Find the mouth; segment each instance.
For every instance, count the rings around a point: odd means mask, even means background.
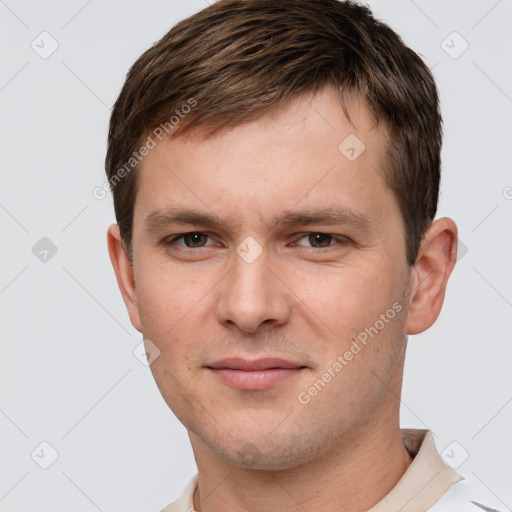
[[[251,361],[240,358],[230,358],[218,361],[206,367],[215,377],[228,386],[244,390],[260,390],[269,389],[303,372],[307,367],[298,363],[277,358],[268,358],[255,360]]]

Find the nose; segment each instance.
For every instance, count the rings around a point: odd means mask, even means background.
[[[263,252],[255,261],[249,262],[245,260],[237,254],[234,255],[234,261],[232,269],[223,280],[217,305],[217,318],[219,323],[229,328],[235,327],[247,333],[254,333],[264,325],[280,326],[288,322],[290,314],[290,298],[287,293],[287,289],[270,266],[269,258],[264,250]]]

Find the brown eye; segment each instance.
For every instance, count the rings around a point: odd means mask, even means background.
[[[312,233],[308,235],[308,241],[311,245],[313,247],[326,247],[330,245],[332,241],[333,237],[329,235],[321,233]]]
[[[208,238],[208,235],[201,233],[193,232],[195,233],[188,233],[182,236],[184,242],[187,247],[201,247],[205,246]]]

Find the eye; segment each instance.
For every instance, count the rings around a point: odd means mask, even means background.
[[[306,240],[306,243],[315,248],[322,248],[331,246],[337,243],[345,243],[348,241],[343,237],[336,237],[325,233],[313,232],[305,235],[301,237],[297,243],[297,245],[306,245],[300,241]]]
[[[208,235],[203,233],[197,232],[190,232],[178,236],[174,238],[167,243],[174,244],[184,246],[190,248],[199,248],[204,247],[212,244],[207,244],[209,237]],[[176,243],[181,240],[184,243]]]

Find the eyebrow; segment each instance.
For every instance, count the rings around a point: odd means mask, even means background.
[[[363,214],[344,207],[331,207],[331,208],[295,211],[286,211],[279,215],[275,216],[273,221],[274,225],[309,225],[314,224],[337,225],[350,225],[362,229],[370,228],[371,222],[370,218]]]
[[[272,217],[270,223],[272,227],[283,225],[289,226],[318,224],[333,225],[349,225],[361,229],[368,229],[371,225],[371,219],[363,214],[344,207],[330,207],[330,208],[293,211],[289,210]],[[143,223],[148,231],[158,231],[172,225],[197,225],[207,228],[231,230],[225,221],[213,213],[207,213],[180,207],[170,207],[155,210],[148,215]]]
[[[227,227],[225,223],[217,215],[210,213],[204,213],[186,208],[176,207],[167,207],[169,208],[155,210],[148,215],[144,222],[145,226],[148,231],[157,231],[172,225],[198,225],[215,228]]]

